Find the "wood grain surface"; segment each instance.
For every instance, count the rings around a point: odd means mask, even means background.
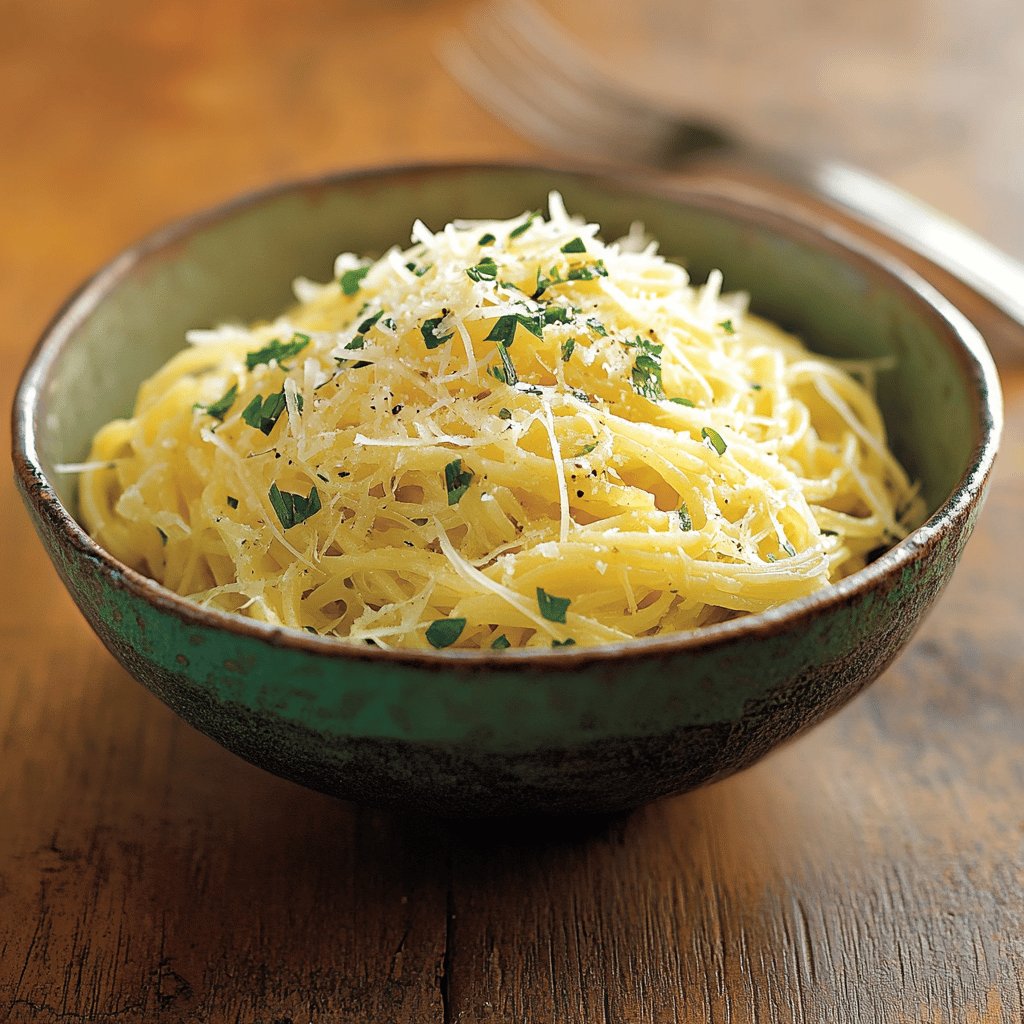
[[[6,473],[3,478],[3,667],[0,673],[0,1023],[221,1024],[564,1022],[869,1022],[1021,1022],[1024,1006],[1024,369],[1003,368],[1009,424],[990,499],[956,578],[904,657],[853,706],[740,776],[611,822],[447,827],[380,814],[327,799],[257,771],[190,729],[118,668],[85,626],[48,565]],[[466,10],[462,2],[216,2],[67,4],[6,0],[0,50],[2,122],[0,273],[4,406],[35,338],[66,293],[93,268],[143,232],[182,213],[283,177],[392,160],[540,155],[461,94],[431,57],[432,42]],[[903,166],[904,178],[966,218],[998,201],[998,190],[926,175],[919,160]],[[990,119],[1012,117],[998,76],[1024,41],[1014,18],[992,34]],[[915,63],[881,65],[891,117],[914,116]],[[614,32],[612,5],[596,1],[590,32]],[[931,8],[919,0],[897,25],[909,39]],[[1006,330],[985,307],[958,296],[986,330]],[[816,101],[793,68],[789,87],[812,112]],[[871,0],[879,31],[890,6]]]

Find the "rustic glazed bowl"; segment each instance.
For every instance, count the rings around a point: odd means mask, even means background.
[[[507,166],[426,166],[345,174],[271,189],[171,226],[117,257],[71,298],[41,339],[22,380],[14,409],[14,461],[21,490],[44,545],[76,602],[105,645],[129,672],[197,728],[256,765],[311,787],[346,798],[454,815],[616,811],[718,779],[747,765],[842,705],[880,674],[903,647],[950,577],[979,513],[997,444],[1001,415],[997,377],[981,338],[965,319],[907,269],[841,235],[712,191],[671,190],[563,170]],[[130,410],[138,384],[184,344],[185,329],[272,315],[288,304],[293,277],[329,278],[334,254],[345,249],[370,254],[406,240],[414,217],[436,227],[454,218],[505,218],[543,205],[551,188],[562,191],[569,209],[602,224],[604,238],[616,237],[640,219],[670,256],[681,255],[697,280],[717,266],[730,290],[750,290],[754,310],[775,319],[825,354],[854,357],[896,356],[896,368],[882,375],[879,396],[897,454],[922,486],[930,517],[922,527],[861,572],[807,599],[698,631],[590,649],[483,652],[389,652],[325,639],[198,607],[123,565],[92,541],[76,521],[75,477],[54,471],[55,464],[82,460],[98,426]]]

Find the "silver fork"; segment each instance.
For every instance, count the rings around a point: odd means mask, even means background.
[[[530,0],[486,0],[468,15],[463,31],[441,41],[440,56],[448,71],[480,104],[524,136],[557,150],[619,163],[626,162],[664,169],[678,168],[699,157],[719,154],[755,170],[765,171],[847,211],[935,263],[964,282],[1024,328],[1024,266],[961,225],[899,189],[866,172],[835,161],[803,158],[751,145],[714,124],[687,118],[632,96],[594,70],[583,49],[545,11]],[[1014,332],[1014,356],[1024,354],[1024,332]]]

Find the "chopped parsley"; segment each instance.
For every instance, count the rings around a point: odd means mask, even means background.
[[[424,321],[420,328],[421,334],[428,349],[432,349],[436,348],[450,340],[454,336],[454,331],[443,335],[436,333],[438,327],[444,318],[444,316],[440,317],[430,318]]]
[[[670,402],[683,406],[692,408],[695,407],[694,402],[686,398],[680,397],[674,397],[669,399]]]
[[[531,212],[527,215],[526,219],[510,231],[509,238],[518,238],[528,230],[536,219],[540,216],[540,210]]]
[[[512,645],[505,634],[502,634],[494,639],[491,644],[491,649],[498,650],[508,649]]]
[[[546,277],[540,268],[538,268],[536,278],[536,287],[534,292],[531,297],[535,300],[539,298],[547,289],[556,284],[565,283],[559,272],[557,267],[553,266],[549,270]]]
[[[235,497],[229,495],[226,499],[227,505],[232,509],[237,509],[239,505],[239,500]]]
[[[763,386],[759,383],[752,383],[750,386],[752,390],[757,391],[761,391]]]
[[[681,531],[691,531],[693,526],[686,502],[684,500],[677,512]]]
[[[374,327],[377,322],[383,317],[383,309],[363,320],[357,328],[358,334],[364,334]]]
[[[503,420],[511,420],[512,416],[511,411],[507,408],[503,407],[499,409],[498,414],[499,418]]]
[[[466,270],[466,274],[475,282],[480,282],[484,280],[494,281],[497,276],[497,265],[492,257],[487,256],[475,265]]]
[[[531,315],[523,314],[508,314],[497,319],[494,325],[484,340],[500,342],[507,347],[512,346],[517,326],[521,325],[537,338],[542,339],[544,322],[542,314]]]
[[[580,237],[576,237],[559,248],[562,253],[583,253],[587,251],[584,243]]]
[[[575,646],[577,642],[572,638],[567,638],[562,641],[556,639],[552,641],[552,648]]]
[[[245,423],[269,436],[281,415],[286,408],[286,400],[283,390],[269,395],[264,399],[261,395],[257,394],[244,409],[241,415]]]
[[[543,320],[546,325],[558,323],[570,323],[572,319],[572,314],[569,308],[556,306],[548,306],[543,313]]]
[[[716,429],[709,427],[704,427],[701,431],[702,438],[712,446],[719,456],[723,455],[727,449],[727,444]]]
[[[626,342],[629,346],[638,350],[631,373],[631,381],[634,391],[643,397],[656,401],[663,399],[661,355],[663,347],[637,335],[634,342]]]
[[[242,411],[242,418],[245,423],[254,428],[261,430],[264,434],[269,435],[280,416],[286,407],[286,401],[283,390],[269,395],[265,399],[258,393]]]
[[[276,360],[281,368],[287,371],[288,367],[284,365],[283,360],[299,353],[310,343],[309,335],[295,333],[291,342],[283,343],[277,339],[272,340],[266,347],[255,352],[251,352],[246,355],[246,365],[251,372],[257,365],[266,364]]]
[[[478,245],[482,246],[494,243],[496,239],[494,234],[488,232],[482,235],[478,240]]]
[[[578,458],[591,453],[596,449],[598,443],[594,442],[582,447],[579,451],[574,454],[571,458]]]
[[[784,551],[791,557],[794,557],[796,554],[796,550],[792,544],[788,541],[784,541],[781,546]]]
[[[344,271],[338,280],[344,294],[348,296],[356,294],[359,290],[363,281],[370,269],[370,265],[368,265]]]
[[[365,338],[363,334],[356,334],[350,342],[345,345],[344,349],[348,351],[353,350],[360,350],[364,348]]]
[[[731,319],[726,319],[717,325],[724,330],[727,334],[731,335],[735,333],[735,329]]]
[[[237,397],[238,389],[237,384],[231,387],[222,397],[210,405],[204,406],[199,403],[195,403],[194,408],[202,411],[220,421],[224,420],[225,416]]]
[[[608,277],[608,272],[604,264],[603,260],[598,259],[593,265],[571,268],[567,275],[566,280],[571,281],[588,281],[596,279],[598,277]]]
[[[575,346],[575,339],[571,337],[562,342],[561,347],[561,357],[562,361],[567,363],[571,359]]]
[[[488,372],[498,380],[511,386],[515,386],[519,381],[517,373],[508,352],[506,345],[499,341],[495,344],[502,362],[502,367],[490,367]]]
[[[606,327],[600,321],[593,317],[586,319],[586,324],[597,334],[603,337],[607,337],[608,333]]]
[[[426,265],[420,268],[415,262],[407,262],[405,265],[406,268],[417,276],[422,277],[428,272],[432,265]]]
[[[448,504],[450,506],[457,504],[468,490],[474,475],[472,470],[462,470],[462,462],[461,458],[448,463],[445,467],[444,473]]]
[[[463,618],[437,619],[429,625],[426,631],[426,638],[433,648],[440,649],[449,647],[458,640],[465,628],[467,620]]]
[[[305,521],[321,510],[320,497],[316,485],[312,486],[308,496],[289,492],[282,492],[274,482],[270,487],[269,494],[270,502],[283,528],[287,530]]]
[[[571,603],[571,599],[551,595],[538,586],[536,593],[539,609],[542,616],[549,621],[562,624],[566,624],[566,613]]]

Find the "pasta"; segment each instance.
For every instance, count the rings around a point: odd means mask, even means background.
[[[189,345],[141,385],[132,417],[103,426],[81,471],[80,512],[87,530],[117,558],[199,604],[310,632],[388,647],[507,648],[601,644],[693,628],[807,595],[863,566],[873,549],[903,537],[921,516],[917,492],[892,454],[869,385],[877,366],[848,366],[811,354],[796,339],[746,311],[743,296],[722,296],[720,273],[698,288],[637,229],[616,244],[602,243],[596,226],[571,218],[553,192],[546,218],[535,212],[511,221],[451,223],[435,234],[417,221],[410,248],[390,250],[374,262],[342,254],[331,283],[295,282],[297,306],[270,323],[188,332]]]

